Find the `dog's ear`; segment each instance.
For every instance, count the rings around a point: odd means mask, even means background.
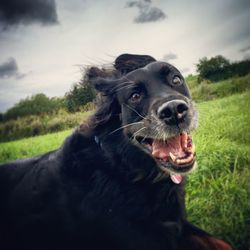
[[[148,55],[144,55],[128,54],[122,54],[116,58],[114,65],[115,69],[119,71],[122,75],[126,74],[136,69],[141,68],[152,62],[156,61],[155,58],[152,57]]]
[[[112,93],[116,83],[116,82],[117,81],[110,78],[114,76],[114,73],[110,71],[108,71],[104,69],[100,69],[96,67],[91,67],[87,72],[87,77],[91,85],[98,91],[108,95],[108,94]]]
[[[96,90],[106,95],[109,95],[113,93],[116,85],[117,83],[117,81],[116,80],[112,80],[98,77],[99,78],[94,79],[92,82],[92,84]]]

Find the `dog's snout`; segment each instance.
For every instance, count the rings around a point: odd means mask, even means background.
[[[163,120],[166,124],[170,125],[174,125],[183,122],[187,114],[188,110],[188,106],[186,102],[182,100],[172,100],[163,104],[159,107],[157,112],[159,119]]]

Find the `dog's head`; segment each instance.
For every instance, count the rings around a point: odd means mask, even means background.
[[[164,62],[155,61],[142,68],[134,70],[120,77],[119,79],[111,80],[100,78],[95,79],[94,84],[95,88],[103,94],[105,99],[99,112],[100,119],[103,124],[110,122],[107,135],[111,136],[116,133],[122,133],[127,137],[129,142],[154,159],[158,170],[166,176],[170,175],[173,182],[180,183],[182,179],[182,175],[193,169],[195,162],[195,148],[190,133],[197,127],[197,113],[190,96],[188,88],[182,75],[174,66]]]

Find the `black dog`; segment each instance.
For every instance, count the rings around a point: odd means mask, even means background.
[[[192,103],[188,89],[182,76],[176,68],[167,63],[155,61],[142,68],[138,68],[129,72],[126,67],[122,67],[127,74],[111,79],[101,78],[102,72],[94,67],[89,72],[89,77],[96,89],[102,93],[98,110],[93,116],[65,141],[64,145],[58,150],[39,157],[14,162],[0,167],[0,249],[14,249],[29,250],[44,249],[129,250],[159,250],[232,249],[227,244],[214,238],[186,221],[183,186],[185,175],[193,169],[195,164],[195,151],[190,132],[196,127],[197,121],[196,111]]]

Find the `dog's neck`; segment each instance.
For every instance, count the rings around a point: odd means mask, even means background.
[[[132,200],[127,197],[120,197],[128,207],[133,206],[128,202],[134,202],[138,205],[135,207],[141,207],[141,211],[130,211],[135,214],[128,215],[129,217],[136,218],[140,217],[170,225],[171,223],[176,224],[180,218],[184,220],[185,216],[184,193],[182,184],[178,185],[174,184],[168,177],[157,182],[153,182],[158,172],[154,159],[146,154],[142,153],[140,149],[131,143],[123,145],[126,139],[123,134],[117,133],[115,137],[96,135],[92,135],[87,138],[80,133],[76,133],[74,138],[72,138],[67,147],[74,152],[74,157],[80,158],[76,161],[81,165],[75,167],[73,173],[73,178],[77,178],[79,182],[88,181],[90,176],[93,180],[94,176],[98,173],[102,174],[107,181],[115,182],[121,190],[125,189],[130,191]],[[88,165],[95,166],[95,168],[90,168],[87,174],[82,165],[86,160]],[[90,149],[95,150],[96,154],[92,154],[92,157],[85,158],[86,154]],[[77,144],[77,148],[81,148],[80,152],[75,152],[74,144]],[[95,164],[98,160],[98,165]],[[73,171],[67,170],[71,173]],[[132,197],[137,197],[136,199]]]
[[[119,157],[110,156],[118,161],[113,164],[120,164],[119,168],[115,167],[114,171],[120,170],[124,171],[121,174],[122,178],[126,177],[128,182],[136,186],[144,186],[152,192],[152,198],[148,197],[147,199],[155,199],[149,201],[155,211],[155,216],[161,221],[175,221],[174,215],[178,213],[178,219],[181,213],[185,218],[184,191],[183,184],[177,185],[172,182],[169,177],[156,179],[159,173],[153,158],[141,151],[142,150],[130,143],[124,145],[126,138],[123,134],[117,134],[116,137],[108,137],[104,136],[101,140],[99,136],[94,136],[95,143],[99,146],[102,151],[108,152],[109,153],[114,151]],[[154,207],[154,204],[159,204],[158,208]],[[117,144],[112,143],[116,140]],[[171,190],[171,193],[168,191]]]

